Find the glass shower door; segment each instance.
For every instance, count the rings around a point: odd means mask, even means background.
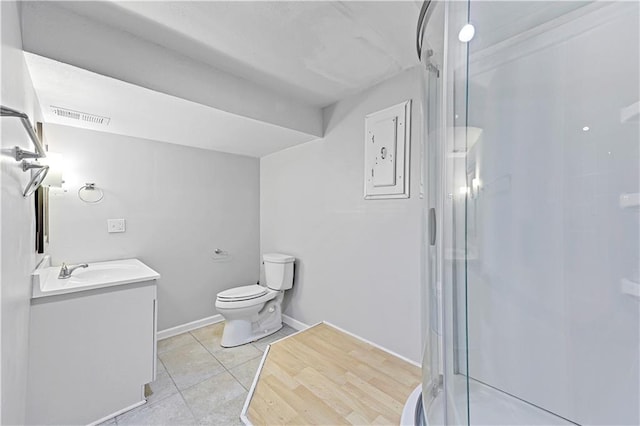
[[[422,43],[421,57],[422,77],[422,113],[423,119],[421,155],[421,195],[425,202],[423,212],[422,283],[423,314],[422,325],[424,346],[422,368],[422,404],[425,416],[429,417],[429,413],[439,412],[444,419],[444,400],[440,397],[443,391],[442,364],[442,338],[441,268],[440,261],[441,245],[438,241],[441,234],[438,229],[437,220],[439,210],[438,201],[441,197],[441,191],[438,185],[440,169],[439,161],[440,141],[442,130],[440,100],[442,95],[441,76],[440,72],[443,54],[443,45],[436,40],[443,40],[435,35],[438,31],[431,25],[426,28]],[[438,11],[430,10],[430,23],[442,18],[442,11],[439,5],[431,4]],[[430,424],[435,424],[431,418]]]
[[[474,424],[640,424],[640,302],[639,296],[640,232],[640,150],[638,118],[640,111],[640,4],[636,2],[498,2],[472,1],[469,5],[469,21],[475,25],[476,34],[469,44],[463,97],[454,95],[456,113],[465,120],[464,164],[450,177],[465,200],[453,201],[453,248],[464,247],[464,265],[455,260],[451,284],[456,291],[446,308],[455,316],[464,306],[467,328],[458,323],[452,330],[458,337],[449,346],[468,339],[469,423]],[[453,353],[453,360],[460,362],[458,371],[463,372],[464,355]]]
[[[436,213],[435,242],[427,232],[425,250],[429,313],[424,368],[424,399],[429,424],[640,424],[640,115],[640,2],[509,2],[473,1],[442,3],[442,45],[434,41],[439,78],[425,73],[426,158],[427,214]],[[470,21],[477,32],[468,44],[458,38],[459,31]]]
[[[466,57],[467,46],[458,42],[454,25],[466,23],[468,10],[466,2],[432,2],[433,14],[425,32],[422,58],[424,90],[423,114],[424,118],[423,175],[426,181],[425,246],[423,258],[427,259],[424,274],[425,278],[427,319],[423,365],[423,399],[427,420],[430,425],[468,424],[468,395],[467,372],[465,289],[464,283],[465,245],[464,233],[459,226],[464,223],[464,193],[459,192],[464,183],[466,133],[465,129]]]

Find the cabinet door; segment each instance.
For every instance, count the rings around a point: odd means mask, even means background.
[[[140,283],[34,300],[31,311],[30,364],[28,391],[28,422],[35,424],[87,424],[144,400],[143,388],[146,383],[153,381],[155,352],[155,311],[156,285],[149,283]]]

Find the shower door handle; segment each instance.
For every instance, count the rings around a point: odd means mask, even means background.
[[[428,220],[429,243],[432,246],[434,246],[436,242],[437,223],[436,214],[435,208],[431,208],[429,209]]]

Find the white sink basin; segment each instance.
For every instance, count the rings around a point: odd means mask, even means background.
[[[137,259],[120,260],[90,263],[87,268],[79,268],[73,271],[71,278],[59,279],[60,266],[40,268],[33,273],[33,291],[32,298],[36,298],[82,291],[98,288],[120,285],[153,280],[160,278],[158,273]]]

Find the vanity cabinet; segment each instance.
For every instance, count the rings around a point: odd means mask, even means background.
[[[27,423],[40,425],[51,424],[63,425],[89,424],[97,422],[145,403],[144,385],[155,380],[156,346],[156,280],[140,282],[31,299],[30,347],[27,410]]]

